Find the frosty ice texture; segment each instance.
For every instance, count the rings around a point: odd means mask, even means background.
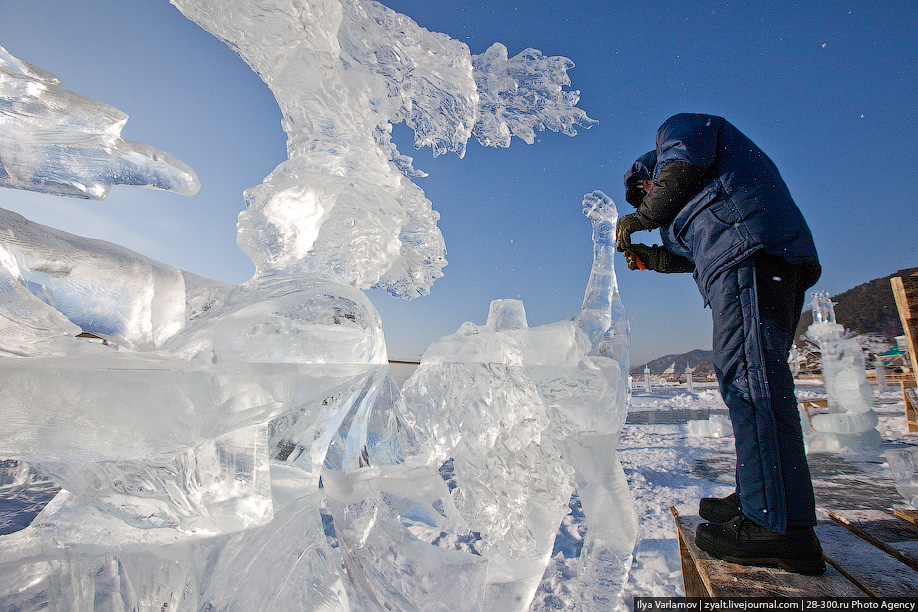
[[[565,58],[550,58],[530,49],[508,60],[505,48],[497,44],[480,57],[473,57],[464,43],[427,30],[378,3],[349,0],[272,0],[225,2],[202,0],[171,0],[185,15],[231,46],[271,88],[282,110],[289,157],[260,185],[246,191],[246,209],[239,218],[238,242],[260,271],[295,268],[307,271],[331,271],[359,288],[383,287],[398,297],[410,298],[426,294],[446,263],[443,241],[429,199],[406,177],[417,174],[411,159],[398,152],[391,140],[391,125],[403,121],[414,130],[416,146],[432,146],[435,155],[451,151],[463,156],[468,138],[473,134],[485,145],[506,146],[513,133],[531,142],[534,129],[552,129],[574,134],[574,126],[595,124],[576,106],[578,93],[563,90],[572,63]]]
[[[58,77],[18,59],[0,46],[0,182],[0,186],[96,200],[104,200],[113,184],[156,188],[193,196],[201,185],[193,170],[176,158],[145,144],[123,139],[119,136],[129,116],[114,107],[62,88]]]
[[[256,276],[237,287],[209,281],[109,243],[76,237],[2,211],[0,245],[0,415],[6,427],[0,447],[0,491],[9,503],[0,517],[0,608],[66,610],[484,610],[527,605],[547,563],[557,526],[576,485],[590,522],[580,578],[585,609],[615,605],[630,563],[635,514],[615,450],[626,407],[628,332],[612,269],[615,205],[598,191],[583,200],[594,231],[594,264],[582,312],[571,320],[528,330],[521,305],[506,304],[491,322],[499,347],[450,336],[431,350],[432,365],[475,374],[467,394],[455,391],[469,379],[427,376],[429,390],[412,383],[403,399],[390,378],[380,316],[360,289],[378,285],[405,299],[426,293],[446,262],[435,210],[408,177],[419,174],[390,141],[391,123],[404,121],[415,130],[417,144],[461,154],[472,133],[485,144],[505,147],[511,134],[531,142],[535,128],[564,131],[595,123],[576,107],[577,93],[564,91],[571,62],[528,50],[511,59],[498,44],[476,59],[463,43],[429,32],[376,2],[281,0],[219,2],[175,0],[177,8],[235,49],[270,86],[283,112],[289,156],[262,184],[246,191],[237,242],[256,264]],[[87,147],[23,157],[10,186],[69,195],[104,195],[107,186],[82,189],[101,168],[122,182],[194,190],[175,159],[117,138],[125,117],[113,109],[59,89],[50,75],[3,54],[4,84],[24,83],[37,97],[12,99],[69,116],[53,134],[70,139],[73,121],[86,131]],[[418,420],[433,399],[461,414],[478,411],[480,424]],[[27,152],[35,144],[30,127],[2,134]]]
[[[898,450],[891,450],[884,453],[894,477],[897,491],[913,508],[918,509],[918,449],[913,448]]]
[[[419,368],[403,387],[405,404],[424,433],[432,462],[451,461],[455,504],[473,533],[480,534],[475,549],[489,562],[484,610],[527,610],[552,552],[555,531],[567,510],[572,491],[577,490],[587,518],[588,530],[576,591],[581,597],[578,610],[612,610],[619,600],[630,564],[637,520],[616,450],[626,408],[629,333],[612,269],[613,231],[617,215],[614,205],[601,191],[586,195],[583,210],[593,223],[594,262],[581,313],[569,320],[528,328],[521,302],[514,300],[493,301],[486,326],[465,323],[456,334],[441,339],[425,352]]]
[[[706,420],[690,420],[687,424],[687,431],[690,436],[703,437],[712,437],[716,438],[725,437],[733,437],[734,434],[732,424],[728,417],[721,415],[712,415]]]
[[[833,303],[825,292],[814,292],[811,301],[814,323],[808,328],[807,338],[817,346],[822,356],[822,367],[828,403],[828,414],[816,414],[808,419],[813,431],[806,432],[805,440],[808,451],[832,450],[848,446],[879,446],[882,438],[875,428],[879,420],[872,408],[873,394],[866,377],[865,361],[859,344],[856,339],[847,336],[842,325],[836,323]]]

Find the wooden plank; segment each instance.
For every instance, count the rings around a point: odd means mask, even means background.
[[[686,597],[710,597],[711,594],[701,577],[696,566],[695,560],[692,556],[682,530],[677,528],[677,533],[683,577],[684,591]]]
[[[833,567],[829,566],[825,574],[817,577],[799,575],[775,568],[739,565],[714,558],[698,548],[694,542],[695,527],[703,521],[699,516],[681,516],[675,507],[671,507],[679,536],[683,568],[689,565],[688,579],[684,568],[683,577],[687,596],[719,597],[862,597],[866,594]]]
[[[882,510],[830,510],[828,515],[854,534],[886,552],[918,572],[918,528]]]
[[[905,416],[907,427],[907,431],[911,433],[918,432],[918,398],[916,398],[916,389],[903,382],[902,387],[905,410]]]
[[[901,315],[908,319],[918,318],[918,275],[912,275],[908,276],[891,278],[891,283],[895,299]]]
[[[918,351],[916,351],[916,342],[918,342],[918,275],[902,277],[896,277],[890,278],[895,300],[902,324],[907,343],[913,372],[918,370]]]
[[[897,517],[914,525],[918,526],[918,510],[904,509],[894,509],[894,513]]]
[[[849,530],[834,522],[822,522],[816,529],[827,561],[871,597],[895,597],[918,592],[918,573],[895,558],[864,540],[853,535]]]

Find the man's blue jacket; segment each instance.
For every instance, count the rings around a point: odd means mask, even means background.
[[[647,230],[660,227],[663,244],[671,252],[691,260],[695,265],[694,276],[706,304],[711,281],[723,270],[761,250],[795,264],[804,264],[815,283],[820,271],[817,254],[809,228],[773,162],[745,135],[723,118],[711,115],[682,113],[669,118],[657,131],[656,150],[639,158],[625,175],[626,187],[636,178],[652,178],[655,184],[668,164],[677,161],[689,164],[698,188],[692,187],[686,203],[655,210],[641,204],[635,213]]]

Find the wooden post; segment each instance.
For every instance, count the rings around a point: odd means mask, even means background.
[[[916,353],[916,341],[918,341],[918,273],[910,276],[890,278],[897,307],[902,323],[908,346],[912,373],[914,377],[918,368],[918,353]]]
[[[897,307],[907,341],[913,381],[918,379],[918,353],[916,353],[916,341],[918,341],[918,273],[910,276],[890,278]],[[903,397],[906,409],[907,430],[911,433],[918,432],[918,417],[915,413],[915,406],[906,388],[913,386],[914,382],[902,381]]]

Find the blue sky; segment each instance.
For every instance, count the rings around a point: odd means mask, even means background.
[[[725,116],[759,144],[776,162],[812,229],[825,273],[815,288],[834,294],[918,263],[918,221],[912,176],[918,164],[918,36],[918,4],[910,0],[876,2],[566,1],[499,2],[392,0],[383,3],[431,29],[465,42],[476,55],[498,41],[513,55],[528,47],[571,58],[576,65],[569,73],[584,110],[600,124],[573,137],[545,132],[530,146],[517,139],[509,149],[484,149],[471,140],[464,160],[450,154],[434,159],[429,149],[415,151],[403,130],[396,129],[400,146],[429,177],[415,180],[440,213],[449,264],[429,295],[406,303],[376,291],[368,292],[382,315],[391,359],[416,359],[430,342],[471,321],[483,324],[492,298],[522,298],[531,326],[566,318],[579,310],[591,262],[590,224],[579,212],[583,194],[599,188],[613,197],[623,215],[632,209],[624,201],[622,174],[635,158],[653,147],[656,127],[675,112],[706,112]],[[268,89],[230,49],[186,19],[164,0],[124,1],[4,0],[0,5],[0,44],[15,56],[57,74],[67,88],[116,106],[131,116],[122,135],[167,151],[195,168],[203,187],[192,199],[159,191],[115,188],[104,202],[89,202],[12,190],[0,190],[0,206],[59,229],[114,242],[203,276],[237,284],[251,277],[253,265],[235,245],[235,224],[244,189],[259,184],[286,156],[279,112]],[[632,363],[710,346],[711,322],[690,276],[630,271],[618,258],[619,287],[632,323]],[[659,242],[651,233],[635,236]]]

